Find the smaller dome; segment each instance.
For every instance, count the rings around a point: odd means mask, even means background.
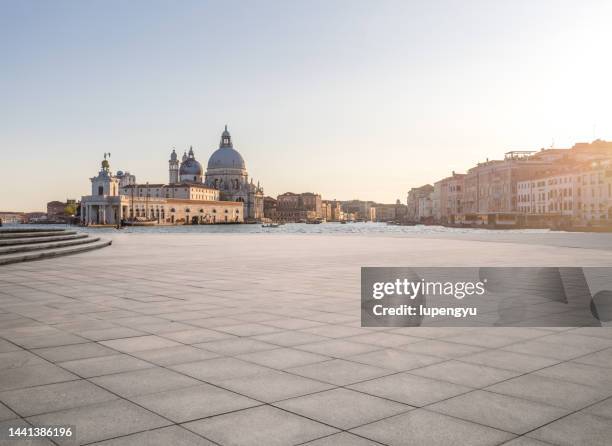
[[[180,175],[194,175],[201,176],[203,171],[202,166],[195,158],[188,158],[183,162],[181,163],[179,171]]]
[[[185,154],[183,157],[183,160],[180,166],[179,171],[180,175],[197,176],[201,176],[203,171],[202,165],[198,162],[195,158],[194,152],[192,147],[190,147],[189,154]]]

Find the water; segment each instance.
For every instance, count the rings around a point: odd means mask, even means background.
[[[89,227],[71,227],[64,225],[4,225],[9,227],[62,228],[69,228],[78,230],[82,232],[95,233],[184,233],[190,234],[201,233],[236,233],[243,234],[247,233],[324,234],[387,234],[408,235],[457,234],[528,233],[547,233],[552,231],[545,229],[534,229],[500,230],[465,228],[449,228],[441,226],[427,226],[423,225],[409,226],[399,226],[373,222],[340,224],[340,223],[331,222],[319,224],[288,223],[277,228],[265,228],[260,224],[198,225],[158,226],[142,226],[126,227],[120,230],[108,227],[103,228]]]

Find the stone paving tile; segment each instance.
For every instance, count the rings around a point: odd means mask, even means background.
[[[452,360],[436,364],[418,369],[412,370],[408,373],[470,387],[479,388],[488,386],[498,382],[506,380],[519,375],[521,373],[475,364],[470,364]]]
[[[570,362],[566,362],[535,372],[535,374],[570,382],[598,387],[606,393],[612,390],[612,375],[609,369],[593,366]]]
[[[17,351],[21,350],[21,347],[18,346],[3,339],[0,339],[0,353],[4,353],[8,352]]]
[[[393,349],[385,349],[346,358],[351,361],[382,367],[396,371],[404,371],[418,368],[444,361],[444,359],[438,357],[414,353]]]
[[[608,390],[607,392],[600,388],[595,388],[574,383],[562,381],[532,374],[517,377],[494,385],[486,388],[489,391],[517,397],[563,408],[574,410],[578,410],[606,398],[612,394],[612,389]]]
[[[42,385],[60,382],[69,381],[78,379],[77,376],[52,364],[47,363],[45,364],[28,366],[3,370],[0,374],[0,391],[16,389]]]
[[[141,336],[146,334],[144,332],[125,327],[114,327],[112,328],[85,330],[80,332],[79,335],[85,338],[95,341],[100,341],[117,339],[130,337]]]
[[[0,421],[8,420],[17,418],[17,415],[12,411],[5,405],[1,403],[0,404]]]
[[[549,446],[552,444],[547,443],[527,437],[522,436],[503,444],[503,446]]]
[[[585,413],[595,415],[606,418],[612,419],[612,398],[608,398],[608,399],[593,405],[583,410],[582,413]]]
[[[91,444],[97,446],[214,446],[215,444],[193,433],[182,427],[176,426],[171,426],[125,436]]]
[[[134,352],[131,355],[144,360],[162,366],[167,366],[210,359],[221,356],[215,353],[190,346],[180,346],[178,347],[170,347],[159,349]]]
[[[290,348],[280,348],[276,349],[239,355],[235,358],[276,369],[285,369],[329,360],[329,357]]]
[[[96,343],[88,343],[90,342],[73,345],[53,347],[32,350],[34,354],[41,356],[49,361],[56,363],[79,359],[112,355],[116,354],[117,352],[113,350]]]
[[[76,425],[76,438],[79,444],[85,444],[164,426],[172,424],[163,418],[134,404],[124,400],[115,400],[108,402],[65,410],[27,418],[33,425]],[[58,439],[59,445],[70,444],[71,439]]]
[[[13,410],[23,417],[27,417],[35,415],[108,401],[118,398],[116,396],[85,380],[73,381],[39,386],[22,389],[7,391],[0,393],[0,400],[6,404]]]
[[[284,331],[255,336],[252,339],[261,341],[279,346],[288,347],[298,346],[315,342],[328,340],[330,338],[309,333],[298,331]]]
[[[173,371],[157,367],[148,369],[119,373],[91,378],[92,382],[111,391],[112,392],[125,397],[140,395],[193,386],[200,384],[197,380]]]
[[[11,340],[16,344],[27,349],[61,346],[89,342],[89,340],[82,337],[67,333],[62,333],[60,334],[56,334],[40,336],[24,337],[17,337]]]
[[[221,326],[215,327],[215,330],[237,336],[252,336],[282,331],[281,329],[265,325],[253,323],[243,323],[243,324],[228,326]]]
[[[166,333],[162,334],[162,337],[186,344],[192,344],[208,342],[217,340],[230,339],[234,338],[234,336],[203,328],[193,328],[189,330]]]
[[[324,423],[341,429],[346,430],[398,414],[413,409],[413,407],[346,389],[339,388],[290,399],[277,403],[273,405],[289,411]]]
[[[116,354],[116,355],[76,360],[59,363],[58,365],[84,378],[107,375],[117,373],[144,369],[154,367],[154,365],[139,359],[123,354]]]
[[[274,327],[286,330],[296,330],[319,326],[326,325],[320,322],[319,322],[302,319],[294,318],[287,318],[283,319],[278,319],[262,322],[264,325],[268,325]]]
[[[143,336],[102,341],[100,342],[101,344],[124,353],[130,353],[138,351],[159,349],[162,348],[182,345],[180,343],[154,335]]]
[[[489,334],[485,336],[480,335],[476,335],[472,333],[466,333],[466,334],[444,338],[445,341],[468,345],[485,348],[499,348],[513,344],[522,340],[522,337],[501,336]]]
[[[503,347],[503,350],[540,357],[563,360],[567,360],[576,358],[593,352],[593,350],[587,346],[575,346],[537,341],[528,341],[514,344]]]
[[[231,338],[231,339],[215,341],[198,344],[192,346],[222,355],[231,356],[268,350],[279,348],[279,346],[249,338]]]
[[[447,446],[467,445],[474,446],[493,446],[514,438],[513,434],[440,414],[419,409],[415,410],[363,426],[351,431],[357,434],[390,446],[422,446],[426,445]]]
[[[0,353],[0,371],[15,368],[28,366],[35,365],[47,364],[48,362],[29,352],[24,350],[18,350]]]
[[[399,373],[358,383],[347,387],[363,392],[396,401],[413,406],[420,407],[453,397],[473,390],[472,388],[446,382],[413,375],[406,373]]]
[[[540,428],[528,434],[527,436],[556,445],[563,446],[574,446],[578,445],[593,446],[609,446],[612,435],[612,424],[609,419],[603,418],[593,415],[581,413],[575,413]]]
[[[270,371],[272,369],[255,364],[233,358],[216,358],[208,360],[170,366],[170,368],[186,375],[208,382],[217,382],[223,380],[234,378],[244,377]]]
[[[559,363],[559,360],[552,359],[548,358],[538,357],[500,350],[490,350],[478,353],[461,357],[459,361],[488,366],[525,373],[530,372]]]
[[[409,352],[429,355],[447,359],[457,358],[484,351],[483,348],[449,342],[438,340],[422,340],[422,341],[405,345],[398,346],[397,349],[404,350]]]
[[[568,414],[570,410],[563,409],[526,400],[484,391],[475,391],[428,406],[428,410],[434,411],[520,435],[528,432],[550,422]]]
[[[345,432],[331,435],[326,437],[301,444],[304,446],[379,446],[382,444]]]
[[[217,443],[228,446],[276,446],[295,445],[335,433],[336,429],[294,414],[269,406],[261,406],[185,424],[184,427],[205,437]]]
[[[393,373],[392,371],[364,364],[357,363],[340,359],[332,360],[289,369],[288,371],[295,374],[314,379],[341,386],[347,385],[373,378],[375,378]]]
[[[280,371],[272,370],[254,375],[232,379],[217,381],[216,385],[264,402],[273,402],[321,391],[331,389],[332,385]]]
[[[384,347],[396,347],[416,342],[422,341],[422,339],[410,336],[389,333],[387,332],[377,332],[375,333],[369,333],[351,337],[346,339],[347,340],[353,342],[369,344]]]
[[[612,348],[604,350],[598,352],[583,356],[582,356],[571,361],[583,364],[596,366],[601,367],[612,368]]]
[[[350,336],[354,336],[364,334],[369,334],[368,330],[362,328],[352,327],[340,325],[324,325],[320,326],[314,327],[300,330],[301,332],[318,336],[329,338],[342,338]]]
[[[259,405],[262,403],[240,395],[208,384],[202,384],[198,386],[178,389],[131,398],[133,402],[177,423],[181,423]]]
[[[331,357],[342,358],[370,352],[378,350],[382,347],[371,345],[352,342],[341,339],[333,339],[324,341],[299,345],[294,348]]]

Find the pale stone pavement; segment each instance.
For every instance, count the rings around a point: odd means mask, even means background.
[[[612,266],[611,235],[588,236],[517,235],[487,236],[485,241],[454,237],[427,238],[348,235],[217,234],[115,234],[112,247],[82,255],[0,267],[0,426],[75,424],[78,444],[131,445],[357,445],[609,445],[612,437],[612,329],[604,328],[383,328],[360,328],[359,267],[364,266]],[[48,440],[14,442],[0,439],[0,444],[53,444]],[[57,444],[75,444],[55,439]]]

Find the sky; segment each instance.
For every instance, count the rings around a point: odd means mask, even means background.
[[[0,0],[0,211],[44,211],[47,201],[77,198],[90,192],[89,178],[97,174],[104,151],[111,153],[111,169],[132,171],[140,182],[168,182],[168,158],[173,146],[180,153],[192,146],[203,166],[218,145],[222,128],[227,123],[235,145],[245,159],[249,174],[272,196],[288,191],[321,193],[324,199],[360,199],[384,202],[404,201],[409,188],[435,182],[454,171],[463,172],[480,160],[500,158],[506,150],[569,146],[598,138],[612,140],[612,58],[610,53],[612,1],[487,0],[379,1],[370,0],[210,1],[60,1]]]

